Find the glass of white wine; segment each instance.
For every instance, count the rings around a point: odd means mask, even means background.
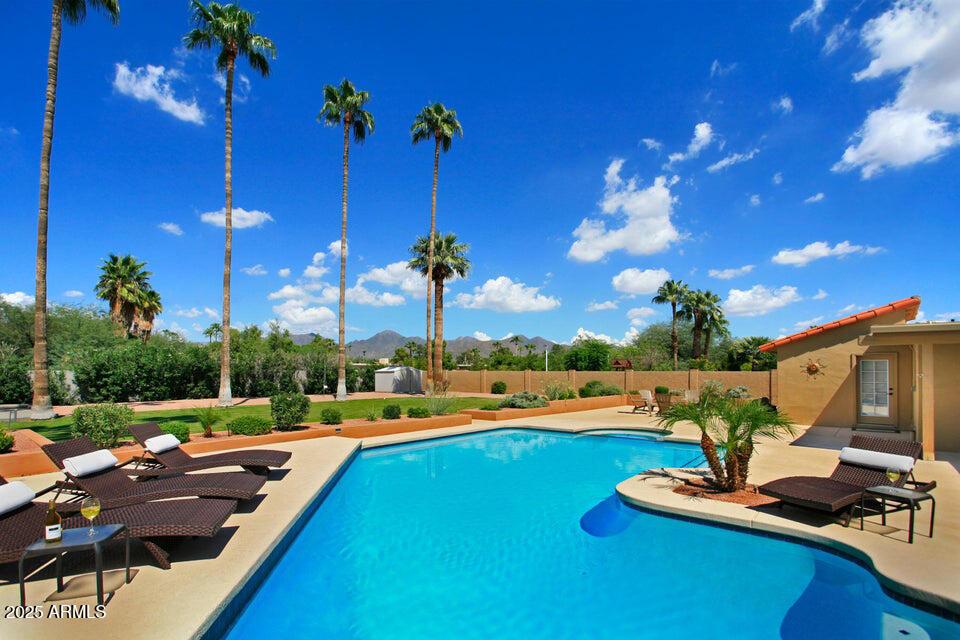
[[[93,525],[93,520],[100,514],[101,506],[99,499],[95,497],[86,497],[81,504],[81,512],[82,516],[89,520],[91,525],[88,532],[88,536],[93,536],[95,532]]]
[[[892,484],[896,484],[900,479],[902,474],[899,469],[892,468],[888,468],[886,471],[886,476]]]

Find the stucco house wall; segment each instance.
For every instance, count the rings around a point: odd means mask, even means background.
[[[960,344],[941,344],[934,347],[934,373],[936,432],[936,446],[938,450],[951,451],[960,451],[960,388]]]

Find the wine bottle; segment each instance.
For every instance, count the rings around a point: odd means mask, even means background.
[[[53,543],[60,542],[62,538],[62,519],[60,515],[56,510],[55,501],[50,499],[44,525],[44,538],[47,543]]]

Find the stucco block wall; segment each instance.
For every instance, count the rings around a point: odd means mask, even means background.
[[[960,344],[945,344],[934,346],[934,372],[936,439],[936,449],[943,451],[960,451]]]

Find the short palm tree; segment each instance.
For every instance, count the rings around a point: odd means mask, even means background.
[[[237,57],[245,57],[251,67],[264,77],[268,76],[270,71],[268,57],[276,58],[276,47],[271,40],[252,31],[255,20],[254,15],[235,4],[219,4],[211,1],[206,7],[198,0],[192,0],[194,28],[182,38],[187,49],[220,47],[216,62],[218,70],[225,73],[225,237],[224,269],[223,274],[223,301],[220,385],[218,402],[220,406],[230,406],[232,402],[230,379],[230,290],[232,251],[232,149],[233,127],[232,113],[234,74]]]
[[[145,270],[145,263],[139,261],[132,255],[118,256],[111,253],[100,267],[101,274],[95,288],[97,297],[108,302],[110,318],[114,323],[118,335],[126,335],[130,330],[138,306],[145,292],[150,289],[149,282],[150,272]]]
[[[214,322],[209,325],[203,332],[203,335],[208,338],[208,342],[212,342],[219,339],[222,334],[222,327],[220,323]]]
[[[465,255],[469,249],[469,244],[458,242],[455,234],[439,234],[434,242],[432,278],[434,282],[435,302],[435,338],[441,357],[433,366],[434,384],[443,382],[443,364],[442,360],[443,340],[443,306],[445,282],[455,276],[466,277],[471,267],[471,263]],[[419,237],[410,249],[412,256],[408,267],[426,276],[429,262],[428,237]]]
[[[426,275],[427,280],[426,315],[427,378],[429,384],[433,379],[434,363],[437,368],[442,369],[442,342],[439,346],[431,344],[431,297],[433,286],[434,241],[436,236],[436,208],[440,151],[448,152],[451,147],[454,135],[464,136],[462,126],[457,117],[456,111],[447,109],[442,103],[437,102],[426,106],[417,114],[411,127],[412,143],[416,144],[429,140],[435,141],[433,181],[431,200],[431,212]],[[435,362],[431,363],[431,354]]]
[[[40,166],[37,247],[35,271],[34,338],[34,374],[31,419],[47,419],[54,416],[49,391],[48,355],[47,350],[47,293],[48,213],[51,157],[54,131],[54,123],[63,17],[71,24],[78,25],[85,19],[88,5],[106,14],[113,24],[119,23],[120,9],[118,0],[53,0],[52,6],[51,29],[48,51],[46,97],[42,135]]]
[[[364,108],[371,95],[365,91],[357,91],[349,80],[344,79],[339,86],[329,85],[324,86],[324,103],[317,118],[327,126],[343,126],[343,162],[339,298],[338,380],[336,395],[337,400],[346,400],[345,307],[347,240],[348,183],[349,169],[349,144],[351,131],[356,143],[362,144],[368,132],[373,133],[375,126],[374,119],[371,113]]]
[[[678,306],[682,304],[686,295],[689,291],[688,287],[680,280],[668,280],[659,287],[656,295],[652,298],[652,302],[656,304],[665,304],[669,303],[671,306],[671,345],[673,357],[673,367],[675,371],[678,367],[679,337],[677,331]]]
[[[148,289],[141,292],[140,298],[137,302],[133,317],[134,333],[140,337],[141,341],[146,342],[151,336],[154,326],[155,317],[163,311],[161,298],[158,292],[152,289]]]

